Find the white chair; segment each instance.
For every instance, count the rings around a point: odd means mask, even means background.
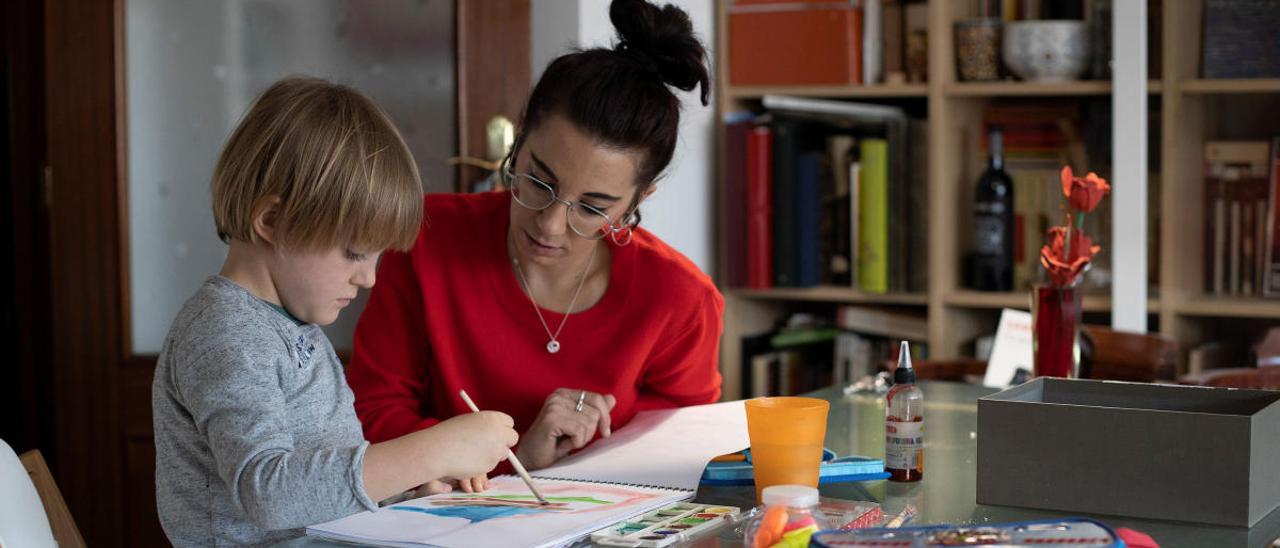
[[[41,499],[26,467],[7,443],[0,439],[0,548],[57,548],[57,544]]]

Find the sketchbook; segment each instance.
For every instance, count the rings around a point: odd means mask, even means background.
[[[601,528],[669,504],[693,498],[705,464],[714,456],[740,451],[749,445],[742,401],[639,413],[628,425],[553,466],[532,473],[538,489],[552,504],[540,505],[517,476],[494,477],[490,489],[482,493],[450,493],[411,500],[306,528],[307,534],[342,541],[388,546],[431,546],[454,547],[485,546],[557,546],[567,544]]]

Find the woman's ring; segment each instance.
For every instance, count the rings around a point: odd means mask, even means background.
[[[575,411],[582,412],[584,407],[585,399],[587,393],[584,389],[580,394],[575,407]]]

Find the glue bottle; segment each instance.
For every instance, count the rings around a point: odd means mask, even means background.
[[[923,420],[924,398],[922,391],[915,384],[915,373],[911,362],[908,341],[901,341],[898,364],[894,373],[893,384],[886,397],[886,471],[890,473],[890,481],[901,482],[916,482],[923,478],[923,446],[924,424]]]
[[[761,498],[764,505],[748,522],[745,529],[745,547],[750,548],[805,548],[809,546],[810,537],[817,531],[831,528],[825,516],[818,510],[819,500],[819,493],[816,488],[804,485],[776,485],[767,487],[762,491]]]

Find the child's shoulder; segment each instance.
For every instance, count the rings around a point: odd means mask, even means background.
[[[275,347],[288,349],[288,338],[272,315],[278,314],[247,291],[226,278],[215,276],[206,281],[184,305],[171,326],[165,345],[169,353],[177,352],[187,356],[197,356],[216,351],[260,351]]]

